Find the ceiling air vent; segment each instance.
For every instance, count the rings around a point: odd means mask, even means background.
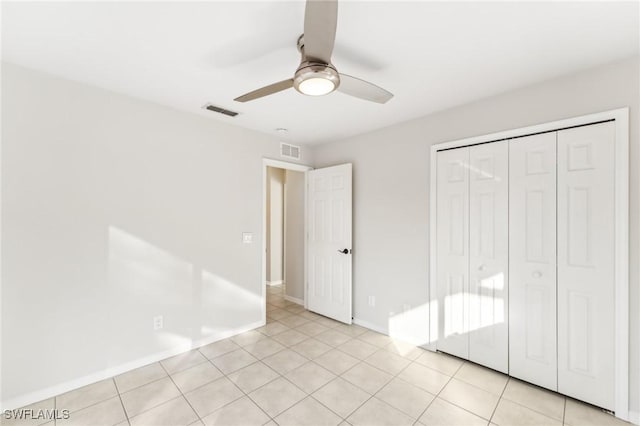
[[[211,104],[205,104],[203,108],[208,110],[211,111],[226,115],[231,117],[235,117],[239,114],[236,112],[224,109]]]
[[[281,143],[280,146],[280,152],[282,157],[290,158],[295,159],[300,159],[300,147],[298,146],[293,145],[285,143]]]

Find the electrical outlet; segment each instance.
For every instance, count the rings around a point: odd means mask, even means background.
[[[371,307],[375,307],[375,296],[369,296],[368,301],[369,306]]]
[[[243,232],[242,235],[242,240],[244,244],[252,244],[253,240],[253,233],[249,232]]]
[[[159,330],[163,329],[163,316],[160,315],[158,316],[153,317],[153,326],[154,330]]]

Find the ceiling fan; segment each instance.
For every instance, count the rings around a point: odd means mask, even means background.
[[[341,92],[361,99],[384,104],[392,98],[393,94],[380,87],[368,82],[349,75],[339,73],[331,61],[337,25],[338,0],[307,0],[305,12],[304,33],[298,38],[297,47],[301,55],[301,62],[292,78],[269,85],[240,96],[235,101],[246,102],[270,95],[293,87],[302,94],[313,96],[322,96],[337,90]]]

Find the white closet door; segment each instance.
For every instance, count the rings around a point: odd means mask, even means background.
[[[439,337],[437,341],[437,349],[463,358],[468,358],[468,280],[469,258],[468,242],[469,230],[469,172],[469,147],[438,152],[437,165],[437,281],[439,328]]]
[[[508,141],[500,141],[469,147],[470,162],[469,191],[470,195],[469,232],[469,256],[469,360],[507,374],[508,368],[508,186]]]
[[[610,122],[558,131],[558,388],[559,392],[610,410],[614,410],[614,336],[615,332],[614,307],[614,151],[615,131],[614,122]]]
[[[513,139],[509,147],[510,166],[509,189],[509,326],[509,375],[557,391],[556,304],[556,132]]]

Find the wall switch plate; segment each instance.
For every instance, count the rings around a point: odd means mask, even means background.
[[[159,330],[163,329],[163,316],[160,315],[158,316],[153,317],[153,326],[154,330]]]
[[[242,235],[242,242],[246,244],[251,244],[253,241],[253,233],[249,232],[243,232]]]
[[[368,301],[369,306],[371,307],[375,307],[375,296],[369,296]]]

